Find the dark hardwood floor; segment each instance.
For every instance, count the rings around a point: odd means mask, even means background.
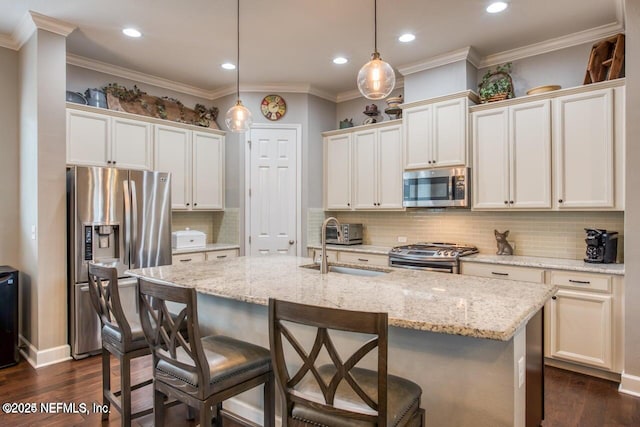
[[[48,414],[39,412],[40,403],[85,403],[90,411],[94,402],[101,405],[101,366],[99,357],[93,357],[78,361],[69,361],[36,370],[23,360],[18,365],[0,370],[0,403],[13,402],[36,403],[38,407],[38,414],[6,414],[0,410],[0,426],[101,426],[100,414]],[[543,427],[587,427],[640,426],[640,398],[618,393],[616,383],[546,366],[545,377],[545,401],[546,417]],[[167,409],[167,426],[195,426],[196,422],[187,420],[187,411],[185,405],[178,405]],[[134,411],[152,405],[151,386],[133,392]],[[150,376],[150,357],[133,360],[132,367],[136,382]],[[153,426],[153,415],[133,420],[133,426]],[[113,411],[104,426],[120,426],[120,418],[117,411]],[[119,382],[117,362],[113,361],[112,372],[117,373],[112,380],[115,385]]]

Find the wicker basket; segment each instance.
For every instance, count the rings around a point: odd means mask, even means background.
[[[489,97],[483,98],[482,95],[480,99],[482,103],[485,103],[499,101],[512,98],[514,97],[514,93],[513,82],[511,77],[509,73],[501,71],[496,71],[491,74],[488,80],[484,81],[484,83],[479,86],[480,90],[490,84],[492,84],[498,80],[503,79],[503,78],[508,80],[508,91],[506,92],[497,93]]]

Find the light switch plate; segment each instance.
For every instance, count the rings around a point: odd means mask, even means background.
[[[407,237],[405,236],[398,236],[397,239],[398,242],[401,243],[406,243],[407,241]]]

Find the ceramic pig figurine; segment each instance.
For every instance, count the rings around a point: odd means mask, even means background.
[[[496,230],[494,232],[497,244],[497,248],[498,250],[496,254],[499,255],[513,255],[513,249],[507,240],[509,233],[509,229],[503,233],[501,233]]]

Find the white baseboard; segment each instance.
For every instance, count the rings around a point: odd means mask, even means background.
[[[62,362],[71,359],[71,352],[69,344],[43,350],[39,350],[24,337],[21,334],[19,337],[20,341],[27,349],[20,348],[20,354],[36,369]]]
[[[635,396],[640,398],[640,377],[628,374],[623,372],[621,376],[621,380],[620,385],[618,390],[619,392]]]
[[[242,401],[237,398],[231,398],[224,401],[223,405],[225,409],[236,414],[241,416],[259,425],[263,425],[264,418],[263,411],[260,409],[247,403]],[[276,416],[275,423],[276,426],[280,426],[282,425],[280,416]]]

